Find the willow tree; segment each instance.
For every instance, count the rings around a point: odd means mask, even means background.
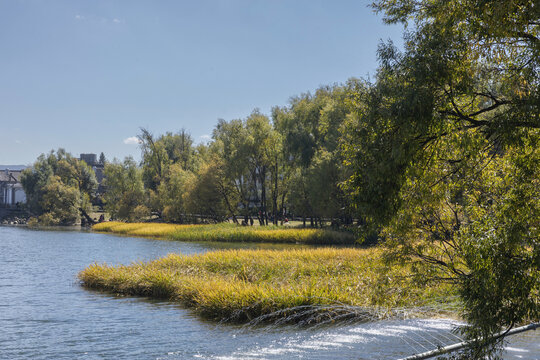
[[[63,149],[59,149],[48,154],[41,154],[33,165],[29,168],[24,170],[21,177],[21,182],[26,193],[28,210],[42,223],[46,225],[72,225],[80,221],[80,214],[88,218],[87,212],[91,209],[90,199],[94,196],[97,188],[97,183],[94,172],[85,162],[73,157]]]
[[[187,183],[184,194],[185,208],[188,213],[205,215],[217,222],[226,220],[230,216],[234,222],[238,223],[236,216],[238,200],[234,187],[225,175],[224,162],[212,149],[206,155],[200,156],[199,165],[196,171]]]
[[[149,209],[145,206],[146,200],[142,176],[142,170],[138,168],[136,163],[132,157],[126,157],[122,163],[117,160],[106,163],[104,170],[104,185],[106,190],[104,196],[105,208],[110,214],[112,218],[130,221],[140,220],[150,215]]]
[[[234,214],[234,209],[239,207],[239,212],[246,218],[250,216],[249,208],[251,192],[253,188],[253,180],[250,174],[249,165],[247,161],[249,154],[249,150],[245,143],[247,137],[246,130],[242,121],[238,119],[227,121],[220,119],[213,132],[213,138],[212,149],[220,163],[220,165],[223,188],[229,189],[233,188],[233,197],[237,199],[237,204],[230,203],[233,214],[233,218],[236,223],[236,217]],[[225,197],[230,192],[226,191],[221,194]],[[223,200],[229,201],[229,198]]]
[[[256,109],[245,119],[237,119],[229,121],[220,120],[213,132],[214,142],[212,146],[213,152],[221,158],[222,173],[229,185],[224,188],[234,187],[236,193],[234,197],[238,199],[242,213],[246,220],[257,212],[260,224],[268,225],[269,197],[272,204],[277,204],[273,208],[277,208],[278,193],[284,189],[279,178],[282,157],[280,150],[282,143],[280,137],[275,131],[268,117]]]
[[[339,184],[344,180],[344,171],[341,154],[339,150],[340,129],[351,110],[348,99],[351,87],[358,82],[352,78],[346,85],[325,86],[318,89],[313,95],[309,93],[292,98],[288,107],[274,107],[273,112],[273,118],[276,131],[280,134],[283,144],[283,160],[287,167],[284,172],[288,176],[287,186],[291,189],[287,194],[291,211],[303,217],[324,218],[350,220],[348,203]]]
[[[390,42],[379,47],[380,66],[375,83],[359,84],[351,101],[356,110],[344,129],[343,149],[347,164],[352,173],[345,185],[359,215],[366,218],[370,227],[380,229],[393,256],[415,263],[420,279],[455,282],[464,303],[464,316],[470,325],[463,329],[470,338],[482,339],[463,356],[468,359],[495,356],[500,344],[489,337],[495,332],[510,328],[523,321],[539,318],[540,266],[540,185],[538,181],[540,173],[540,23],[539,8],[534,1],[433,1],[383,0],[373,5],[384,13],[386,22],[414,22],[414,30],[406,34],[404,51],[400,52]]]

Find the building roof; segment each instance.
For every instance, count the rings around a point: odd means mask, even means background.
[[[4,170],[0,171],[0,182],[19,183],[22,172],[21,170]]]

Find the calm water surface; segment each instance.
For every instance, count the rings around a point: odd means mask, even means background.
[[[73,231],[39,231],[13,227],[0,227],[0,359],[395,359],[432,348],[434,344],[448,342],[453,322],[446,320],[421,320],[393,321],[307,330],[295,328],[264,328],[248,329],[202,321],[189,311],[167,302],[155,302],[139,298],[119,298],[81,288],[76,277],[78,272],[90,263],[128,264],[134,261],[154,259],[172,252],[180,252],[186,254],[201,253],[225,245],[174,242],[124,237]],[[504,357],[508,359],[540,359],[540,331],[513,338]]]

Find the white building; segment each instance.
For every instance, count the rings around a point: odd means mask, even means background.
[[[24,191],[20,182],[21,170],[0,170],[0,207],[16,207],[18,203],[26,203],[26,196]]]

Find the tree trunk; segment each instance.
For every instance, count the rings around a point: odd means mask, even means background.
[[[219,182],[218,182],[221,194],[222,195],[224,199],[228,209],[231,214],[233,219],[233,223],[238,224],[238,221],[234,213],[234,210],[231,205],[229,201],[228,197],[226,193],[225,186]]]
[[[273,204],[273,223],[274,225],[278,225],[278,167],[277,160],[276,158],[276,163],[274,167],[274,177],[273,175],[274,183],[273,192],[272,196]]]
[[[262,214],[263,225],[268,225],[267,210],[266,201],[267,203],[266,196],[266,166],[263,166],[260,173],[261,189],[261,210]]]
[[[79,207],[80,214],[84,217],[88,224],[93,225],[97,223],[88,215],[84,209],[80,208]]]

